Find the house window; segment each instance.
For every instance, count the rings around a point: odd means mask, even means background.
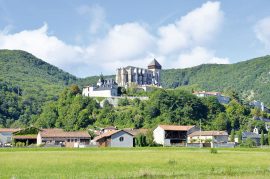
[[[70,142],[70,139],[67,139],[67,142]]]
[[[119,140],[120,142],[124,141],[124,137],[120,137]]]

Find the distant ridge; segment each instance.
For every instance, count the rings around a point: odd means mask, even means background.
[[[246,99],[250,100],[254,99],[261,100],[270,106],[270,56],[264,56],[233,64],[206,64],[184,69],[172,69],[162,70],[162,74],[161,83],[164,88],[181,88],[190,86],[196,90],[219,91],[223,91],[230,88],[238,92]],[[30,95],[34,94],[40,97],[40,100],[46,101],[46,99],[53,98],[67,86],[73,84],[78,84],[79,86],[83,86],[91,84],[95,84],[99,77],[97,76],[82,78],[78,78],[64,71],[37,58],[28,52],[17,50],[0,50],[0,79],[10,83],[23,89],[24,95]],[[111,78],[115,75],[105,76]]]

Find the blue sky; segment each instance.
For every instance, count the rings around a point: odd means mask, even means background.
[[[204,63],[233,63],[269,54],[270,50],[270,1],[266,0],[250,1],[238,0],[214,1],[190,0],[182,1],[178,0],[164,1],[149,0],[145,1],[140,0],[132,1],[121,0],[109,1],[69,1],[59,0],[55,1],[49,0],[45,1],[23,0],[0,0],[0,49],[20,49],[25,50],[44,60],[73,74],[82,77],[101,74],[113,74],[116,68],[129,65],[144,67],[155,57],[165,68],[184,68],[198,65]]]

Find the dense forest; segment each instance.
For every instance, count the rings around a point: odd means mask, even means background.
[[[43,108],[41,114],[37,119],[34,124],[39,127],[43,127],[47,128],[54,127],[59,127],[68,130],[77,130],[82,128],[86,128],[94,126],[99,126],[99,127],[112,125],[117,126],[120,128],[152,128],[159,124],[199,125],[199,121],[201,121],[203,129],[208,130],[225,130],[229,131],[234,130],[246,130],[250,131],[256,126],[260,128],[260,130],[265,130],[264,122],[252,119],[253,116],[266,116],[269,114],[263,114],[257,109],[252,109],[248,106],[241,104],[237,97],[232,99],[228,105],[223,105],[219,103],[216,97],[199,98],[191,93],[181,90],[173,90],[157,89],[149,94],[149,100],[142,101],[138,99],[131,100],[126,98],[121,99],[119,102],[119,106],[114,107],[105,101],[103,108],[102,109],[96,99],[88,97],[83,97],[80,90],[77,85],[72,85],[71,87],[64,90],[57,101],[47,103]]]
[[[145,101],[123,99],[118,107],[114,107],[106,102],[102,109],[95,99],[83,97],[81,93],[82,86],[96,83],[98,76],[90,77],[82,79],[69,74],[41,60],[26,52],[17,50],[0,50],[0,126],[5,127],[21,127],[31,125],[31,124],[42,127],[61,127],[67,130],[75,130],[92,126],[97,126],[116,125],[120,127],[136,127],[134,128],[146,127],[150,128],[160,123],[187,124],[198,124],[200,118],[205,129],[236,130],[243,129],[250,129],[255,125],[263,127],[263,122],[252,120],[252,116],[266,116],[255,109],[251,109],[243,102],[246,100],[258,99],[269,105],[270,98],[269,89],[270,76],[269,72],[270,66],[270,57],[267,56],[247,61],[229,65],[203,65],[186,69],[174,69],[162,71],[162,84],[164,88],[147,94],[151,100]],[[193,90],[199,90],[204,90],[223,91],[233,99],[229,105],[224,106],[219,104],[215,98],[198,98],[190,93]],[[137,93],[131,90],[127,93]]]

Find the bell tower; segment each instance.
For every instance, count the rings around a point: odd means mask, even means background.
[[[148,69],[152,71],[153,71],[153,77],[152,84],[159,86],[161,85],[160,82],[161,71],[162,67],[156,59],[152,59],[154,60],[148,65]]]

